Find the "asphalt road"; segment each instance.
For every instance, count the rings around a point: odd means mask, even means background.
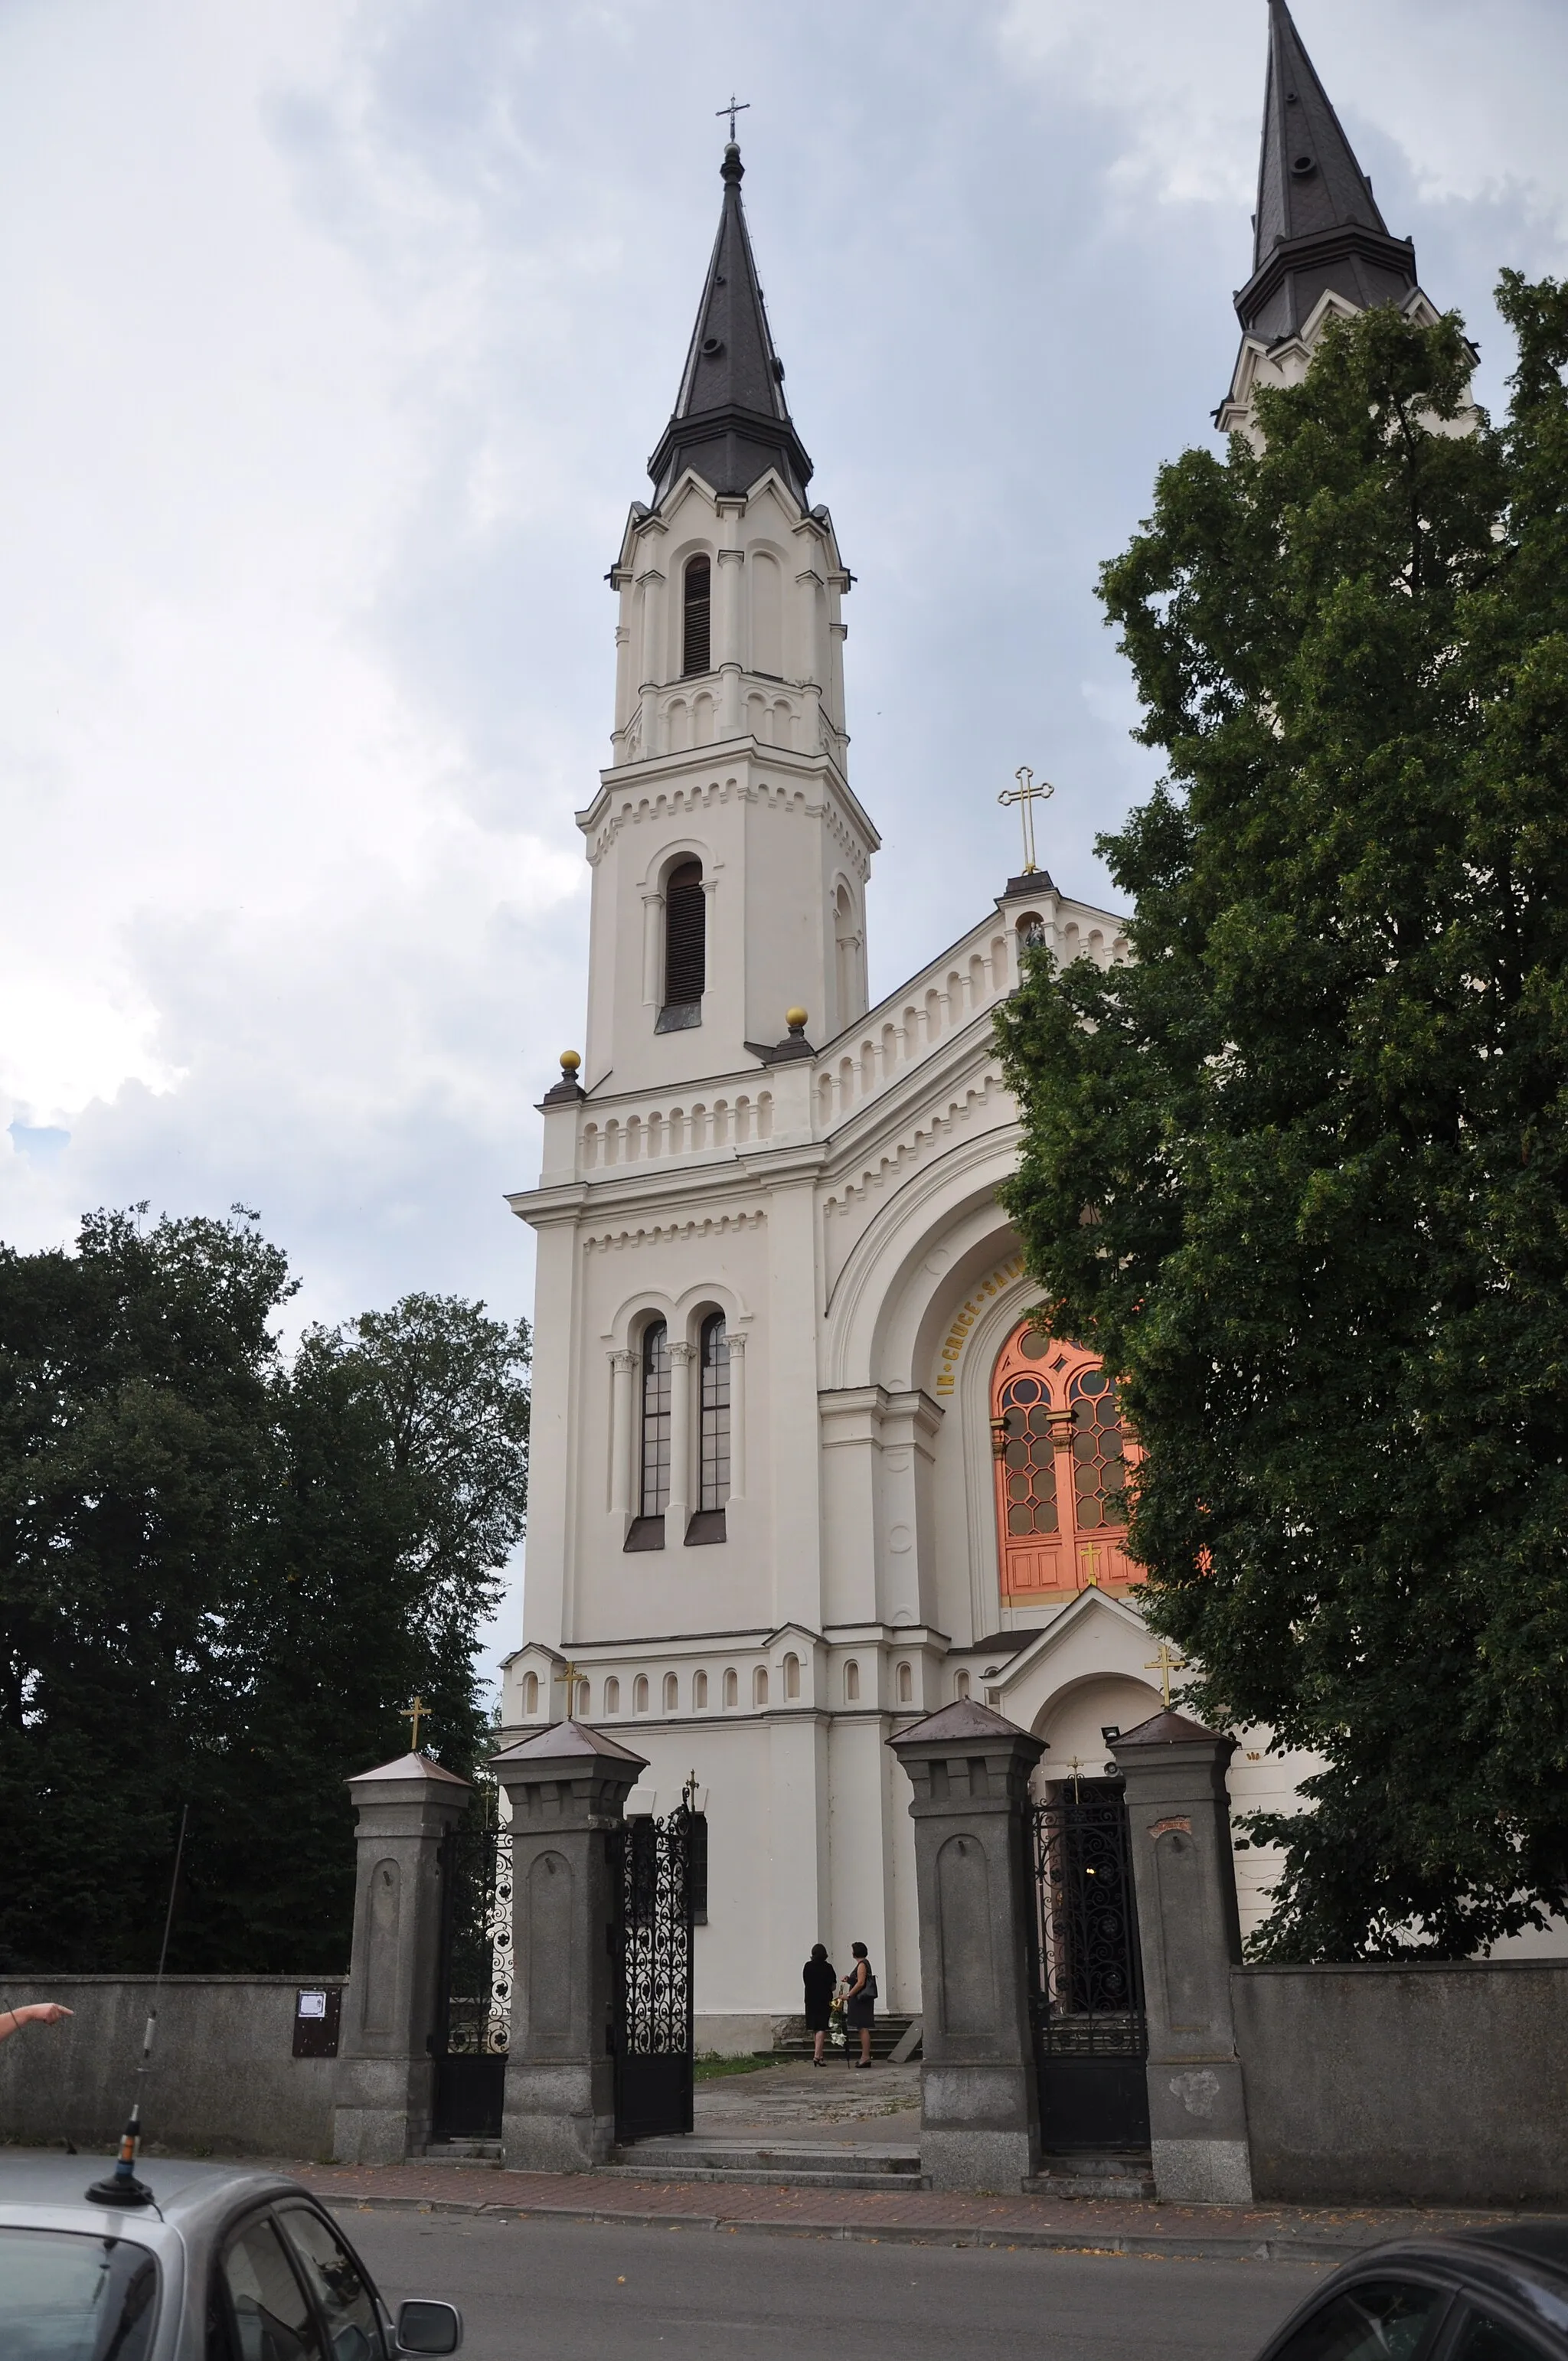
[[[344,2224],[392,2304],[408,2295],[440,2296],[459,2303],[467,2323],[462,2361],[645,2361],[663,2354],[696,2361],[1250,2361],[1271,2329],[1327,2272],[1310,2266],[1251,2260],[1204,2261],[896,2246],[676,2228],[671,2230],[398,2214],[343,2206]]]

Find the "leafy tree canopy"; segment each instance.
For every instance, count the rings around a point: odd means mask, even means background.
[[[1471,356],[1455,318],[1425,330],[1384,309],[1330,329],[1302,386],[1258,398],[1264,447],[1188,453],[1159,474],[1154,516],[1101,579],[1168,779],[1102,849],[1135,909],[1132,963],[1107,973],[1038,953],[998,1029],[1026,1127],[1023,1162],[1005,1197],[1060,1327],[1106,1355],[1147,1455],[1134,1488],[1132,1536],[1154,1622],[1202,1666],[1190,1701],[1221,1725],[1258,1723],[1326,1759],[1300,1812],[1260,1818],[1255,1833],[1285,1848],[1264,1954],[1312,1960],[1421,1950],[1464,1956],[1568,1903],[1568,289],[1505,274],[1498,294],[1520,356],[1501,427],[1466,407]]]
[[[319,1972],[346,1964],[353,1884],[353,1820],[344,1780],[408,1747],[401,1709],[417,1689],[433,1708],[423,1742],[463,1773],[486,1741],[475,1650],[524,1517],[527,1470],[529,1334],[460,1300],[418,1295],[338,1329],[309,1329],[291,1363],[278,1347],[275,1319],[295,1290],[284,1257],[238,1208],[229,1222],[90,1215],[72,1252],[0,1253],[0,1966],[9,1971],[135,1969],[155,1963],[180,1814],[189,1801],[189,1830],[171,1969]]]

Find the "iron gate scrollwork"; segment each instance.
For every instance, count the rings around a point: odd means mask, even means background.
[[[677,1807],[663,1818],[645,1814],[627,1819],[615,1835],[620,1905],[614,2030],[616,2136],[620,2142],[691,2131],[693,2124],[694,1981],[693,1822],[689,1791]]]
[[[1144,2148],[1149,2136],[1146,2064],[1147,2047],[1139,1942],[1125,1803],[1120,1780],[1077,1781],[1054,1801],[1032,1807],[1036,1898],[1031,2000],[1039,2090],[1042,2145],[1049,2151]]]
[[[512,1879],[510,1831],[499,1824],[495,1791],[484,1785],[462,1820],[449,1829],[442,1846],[442,1932],[436,2027],[431,2043],[436,2064],[432,2135],[437,2141],[501,2136],[512,1987]]]

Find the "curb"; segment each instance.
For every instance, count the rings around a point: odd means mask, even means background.
[[[1231,2238],[1135,2233],[1080,2234],[1026,2227],[988,2229],[974,2225],[785,2221],[636,2212],[583,2206],[511,2204],[378,2194],[353,2195],[321,2195],[329,2210],[344,2214],[367,2210],[446,2215],[833,2240],[845,2242],[1166,2257],[1170,2259],[1288,2260],[1328,2266],[1352,2259],[1368,2246],[1383,2243],[1386,2233],[1362,2241],[1326,2236]]]

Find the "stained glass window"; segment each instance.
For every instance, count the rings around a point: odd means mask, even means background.
[[[1072,1449],[1076,1520],[1080,1530],[1124,1527],[1127,1519],[1122,1496],[1126,1479],[1124,1434],[1113,1382],[1103,1369],[1091,1367],[1079,1371],[1071,1382],[1070,1400],[1074,1421]]]
[[[1048,1421],[1049,1397],[1046,1384],[1033,1376],[1018,1376],[1003,1387],[998,1409],[1007,1419],[1007,1439],[1004,1458],[1007,1529],[1010,1537],[1058,1532],[1058,1514],[1054,1451]]]

